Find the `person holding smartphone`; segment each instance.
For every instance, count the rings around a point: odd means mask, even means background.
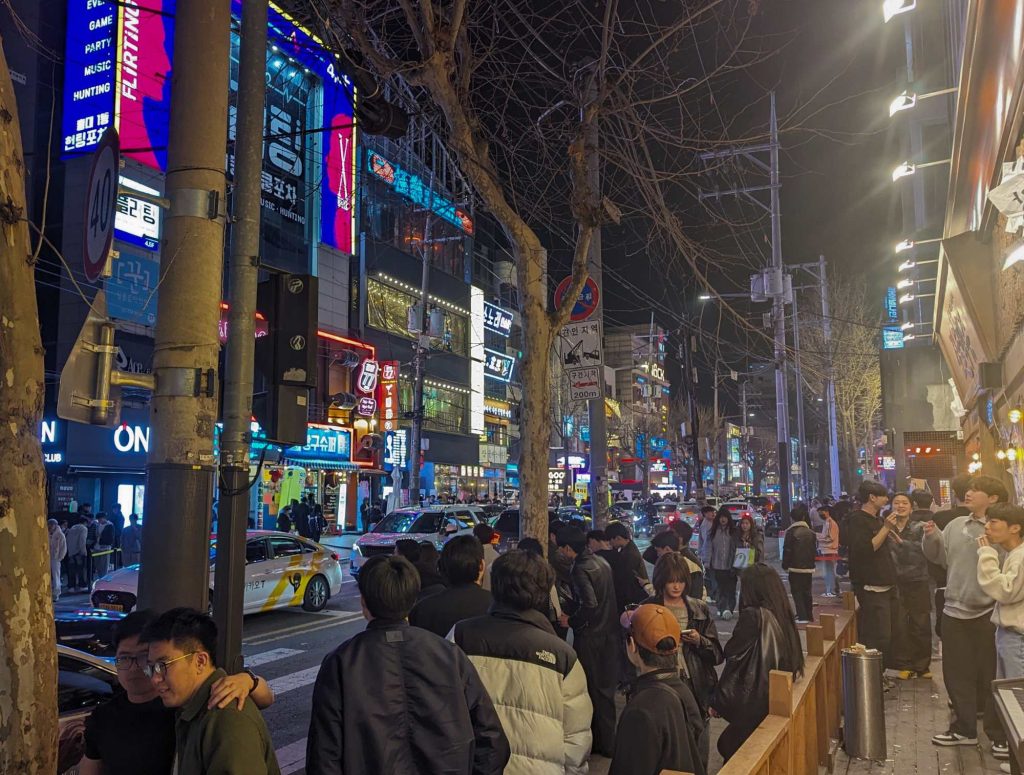
[[[679,624],[681,632],[681,646],[677,658],[681,678],[689,685],[698,705],[704,726],[697,736],[697,746],[703,765],[707,768],[710,748],[709,701],[718,679],[715,668],[725,660],[724,650],[718,636],[716,624],[705,601],[688,596],[691,580],[691,571],[686,558],[677,553],[667,553],[657,560],[653,575],[654,595],[643,602],[662,606],[672,614]]]

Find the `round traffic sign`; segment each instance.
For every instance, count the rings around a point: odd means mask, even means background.
[[[570,321],[577,322],[587,320],[595,311],[599,305],[600,294],[597,284],[592,278],[588,277],[570,314]],[[556,288],[554,299],[555,306],[559,307],[571,284],[572,276],[563,279]]]
[[[119,156],[119,139],[116,131],[112,127],[105,130],[94,153],[85,200],[83,252],[84,273],[88,281],[95,282],[102,275],[112,243],[117,200]]]

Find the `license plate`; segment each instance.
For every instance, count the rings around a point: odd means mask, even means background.
[[[113,611],[124,612],[124,606],[116,604],[101,603],[96,606],[99,608]]]

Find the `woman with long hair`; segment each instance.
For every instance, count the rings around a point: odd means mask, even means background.
[[[726,663],[711,702],[712,714],[724,718],[729,724],[719,737],[717,747],[724,760],[728,761],[744,741],[767,716],[769,677],[770,670],[786,670],[798,678],[803,672],[804,656],[798,631],[787,593],[776,571],[765,563],[758,563],[742,571],[739,615],[736,627],[725,647]]]
[[[681,629],[682,647],[679,652],[679,667],[683,680],[689,684],[699,707],[703,721],[703,730],[697,741],[699,752],[706,768],[710,750],[709,702],[718,679],[715,667],[724,661],[724,652],[717,632],[717,628],[706,603],[689,595],[692,578],[689,562],[682,554],[668,553],[659,558],[653,571],[653,583],[655,594],[643,602],[663,606],[676,617]]]
[[[756,525],[753,519],[749,514],[745,513],[740,519],[737,525],[736,531],[738,548],[745,548],[752,549],[754,554],[754,562],[764,561],[764,538],[762,532]]]
[[[898,608],[892,635],[893,662],[899,679],[930,678],[931,640],[931,605],[932,599],[928,562],[923,552],[924,523],[913,518],[913,503],[909,494],[899,493],[892,498],[892,512],[896,517],[896,526],[888,540],[896,566]]]
[[[708,565],[715,580],[715,600],[719,618],[731,619],[736,606],[736,571],[734,567],[737,545],[737,539],[731,512],[728,508],[722,507],[717,512],[709,537],[710,548]]]

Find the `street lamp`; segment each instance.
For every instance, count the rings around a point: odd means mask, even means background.
[[[918,265],[913,261],[905,261],[899,265],[898,270],[900,273],[914,269]]]
[[[912,322],[908,321],[901,324],[900,328],[905,331],[914,328],[916,324]]]
[[[709,294],[701,294],[698,298],[699,301],[708,301],[712,299],[712,296]]]
[[[895,245],[895,253],[898,254],[914,248],[919,245],[941,242],[941,237],[922,240],[915,240],[908,238],[901,241]],[[894,176],[894,180],[899,179]],[[913,168],[914,165],[908,165]]]
[[[935,293],[923,294],[919,294],[907,293],[899,298],[899,304],[904,305],[913,302],[915,299],[931,297],[935,297]]]
[[[905,90],[900,95],[893,99],[889,106],[889,116],[893,117],[896,113],[913,108],[917,103],[920,100],[952,93],[958,90],[955,86],[947,89],[935,91],[920,95]]]
[[[884,21],[887,22],[897,15],[908,12],[916,8],[916,0],[884,0],[882,7]]]
[[[898,282],[896,286],[898,290],[905,289],[903,288],[908,288],[914,285],[914,281],[910,279],[903,279]]]
[[[895,167],[892,173],[892,179],[894,183],[901,178],[913,175],[919,169],[951,163],[951,159],[947,159],[917,164],[905,161]]]

